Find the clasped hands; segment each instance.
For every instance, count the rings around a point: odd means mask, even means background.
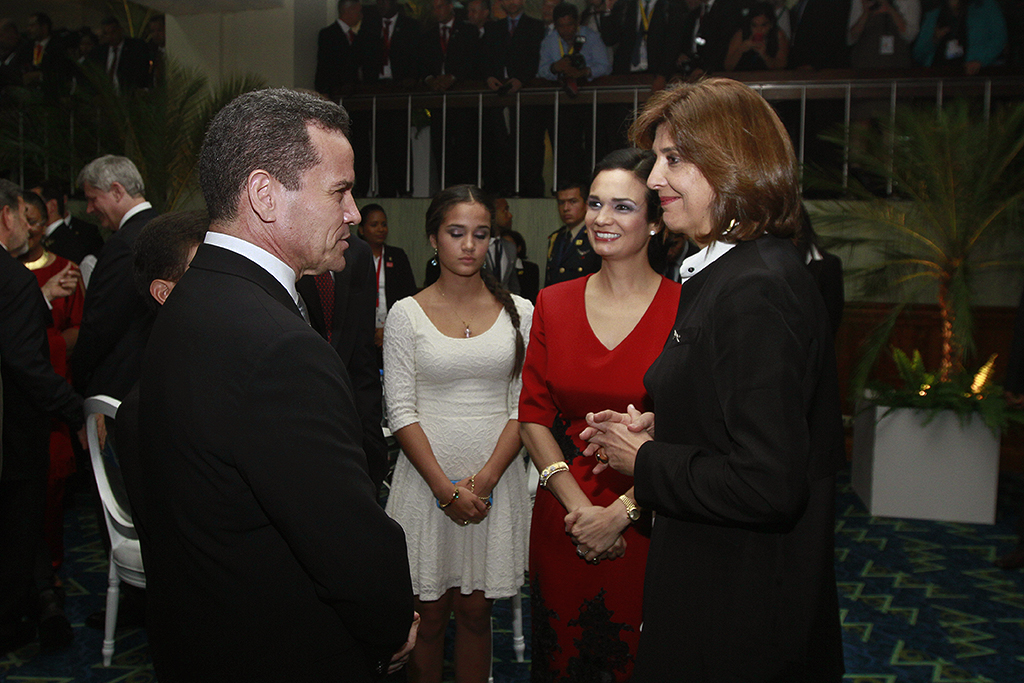
[[[494,484],[482,470],[481,472],[456,482],[453,486],[452,492],[458,491],[458,497],[442,508],[443,512],[455,523],[461,526],[467,526],[471,523],[476,524],[484,520],[490,512],[490,503],[486,501],[490,497]],[[438,500],[449,500],[439,497]]]
[[[599,461],[593,470],[593,474],[598,474],[608,467],[629,476],[633,476],[636,456],[639,449],[644,443],[653,439],[654,423],[654,413],[641,413],[630,403],[625,414],[610,410],[587,414],[586,419],[588,425],[580,434],[581,439],[588,442],[584,455],[596,457]]]

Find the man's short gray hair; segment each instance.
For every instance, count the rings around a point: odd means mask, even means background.
[[[19,200],[22,195],[22,191],[20,187],[11,181],[4,179],[0,179],[0,208],[4,207],[8,207],[13,210],[17,210],[19,206]]]
[[[104,192],[109,192],[113,183],[116,182],[123,186],[131,197],[141,197],[144,193],[144,182],[135,164],[128,157],[112,155],[105,155],[94,160],[85,166],[78,175],[77,183],[80,188],[87,182],[92,186]]]

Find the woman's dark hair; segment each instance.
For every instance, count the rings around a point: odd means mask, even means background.
[[[768,19],[770,24],[765,40],[765,49],[767,54],[772,57],[776,56],[779,46],[777,20],[774,7],[770,2],[760,1],[752,4],[745,12],[742,25],[742,35],[745,40],[750,38],[752,34],[752,20],[757,17],[764,17]]]
[[[425,215],[425,227],[428,238],[432,236],[436,237],[442,224],[453,207],[459,204],[481,204],[489,214],[493,234],[493,222],[495,214],[495,202],[493,197],[476,186],[464,184],[450,187],[435,195]],[[512,378],[520,375],[525,356],[525,343],[520,330],[521,319],[517,308],[510,292],[502,286],[488,269],[484,268],[479,273],[486,287],[503,307],[511,320],[515,335],[515,357]]]
[[[527,248],[525,239],[522,234],[516,231],[510,231],[505,234],[512,239],[516,245],[518,257],[523,260],[527,260]]]
[[[710,240],[734,242],[755,239],[766,232],[778,237],[790,238],[799,227],[801,203],[796,160],[788,133],[771,106],[748,86],[727,78],[712,78],[660,91],[651,97],[630,129],[630,140],[640,148],[651,149],[659,127],[663,126],[674,146],[674,154],[697,167],[713,189]]]
[[[360,226],[365,225],[368,216],[374,212],[380,212],[387,216],[385,209],[380,205],[376,203],[370,203],[360,208],[361,219],[359,224]]]
[[[648,149],[624,148],[609,153],[596,164],[591,179],[591,184],[601,172],[611,170],[625,170],[631,172],[645,187],[656,160],[655,154]],[[649,223],[660,221],[662,211],[658,194],[655,190],[646,187],[647,218]]]

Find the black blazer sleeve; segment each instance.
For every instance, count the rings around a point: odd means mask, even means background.
[[[414,276],[408,257],[402,248],[387,246],[384,251],[386,272],[385,277],[385,292],[387,309],[390,310],[394,303],[405,297],[414,295],[417,291]]]
[[[671,376],[678,362],[699,360],[706,371],[704,377],[682,376],[675,405],[656,402],[657,415],[681,415],[708,427],[700,445],[651,441],[642,446],[636,459],[635,478],[638,503],[670,517],[719,525],[784,529],[795,523],[803,512],[811,481],[835,473],[836,433],[840,434],[837,382],[818,383],[823,374],[835,378],[834,357],[825,353],[824,341],[809,333],[820,321],[809,319],[793,292],[777,280],[763,275],[739,272],[714,297],[701,303],[715,310],[697,327],[678,329],[666,345],[658,370]],[[822,413],[820,424],[808,421],[809,405],[833,406],[834,414]],[[711,432],[717,424],[723,426],[729,436]],[[709,406],[696,408],[698,394]],[[659,440],[668,427],[663,430],[656,424]]]

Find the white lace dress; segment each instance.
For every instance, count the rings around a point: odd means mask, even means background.
[[[451,480],[460,480],[478,472],[491,455],[499,437],[509,419],[517,419],[521,379],[509,379],[514,362],[514,332],[509,316],[503,310],[491,328],[478,336],[457,339],[441,335],[412,296],[397,302],[389,313],[384,332],[384,386],[389,425],[393,432],[418,421],[424,432],[442,469]],[[484,522],[461,527],[453,522],[439,509],[428,485],[403,453],[396,465],[386,510],[405,530],[414,592],[422,601],[436,600],[451,587],[459,587],[464,595],[481,589],[487,598],[504,598],[516,594],[523,582],[526,568],[530,513],[525,470],[520,457],[513,460],[493,490],[493,507]],[[526,300],[514,295],[524,342],[528,341],[534,307]]]

